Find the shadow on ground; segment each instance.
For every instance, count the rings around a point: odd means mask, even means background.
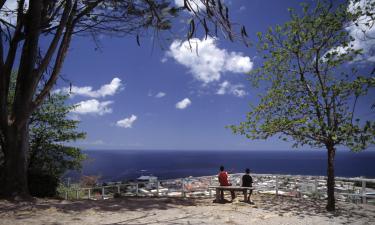
[[[362,221],[364,217],[369,217],[370,214],[372,218],[375,218],[375,212],[373,206],[360,205],[344,202],[336,202],[336,212],[328,212],[325,208],[327,202],[323,200],[311,199],[297,198],[282,196],[277,197],[273,195],[264,195],[258,194],[253,198],[256,203],[256,207],[267,211],[275,213],[281,216],[291,214],[303,218],[307,216],[309,217],[316,216],[323,216],[329,218],[338,217],[344,219],[345,223],[350,224],[358,221]]]
[[[144,197],[140,198],[134,197],[124,197],[116,199],[100,200],[87,200],[71,201],[47,199],[37,199],[33,202],[20,202],[0,201],[0,217],[17,212],[14,216],[17,220],[27,219],[37,211],[43,211],[48,214],[50,209],[53,215],[54,211],[72,215],[73,220],[79,220],[79,214],[87,210],[103,213],[110,212],[106,215],[110,217],[112,213],[119,213],[133,211],[137,211],[132,218],[121,220],[115,223],[109,223],[106,225],[133,224],[141,225],[146,218],[150,221],[154,221],[159,224],[186,224],[186,221],[207,221],[207,216],[204,211],[194,212],[190,212],[184,209],[185,206],[213,206],[214,211],[220,214],[221,210],[228,210],[237,213],[242,213],[247,216],[253,214],[252,209],[265,211],[269,215],[273,215],[285,217],[298,217],[302,219],[317,216],[323,217],[329,219],[333,218],[338,219],[339,223],[349,224],[361,222],[370,224],[374,224],[375,212],[375,206],[358,205],[342,202],[337,202],[337,208],[336,212],[332,213],[326,211],[325,206],[326,202],[322,200],[305,199],[261,194],[257,194],[252,197],[253,204],[244,203],[240,194],[234,202],[228,201],[217,203],[213,203],[213,198],[205,199],[179,198],[170,198],[162,197],[158,198],[150,197]],[[178,208],[178,214],[170,215],[174,219],[166,218],[160,218],[160,211],[156,214],[154,210],[162,210],[175,209]],[[63,222],[57,221],[53,224],[63,224]],[[220,204],[225,204],[225,207]]]
[[[121,198],[102,200],[82,200],[72,201],[49,199],[38,199],[26,202],[6,201],[0,201],[0,218],[8,213],[13,214],[14,219],[21,221],[29,218],[33,216],[33,212],[39,212],[39,216],[49,212],[51,209],[51,213],[57,215],[55,212],[58,212],[70,215],[70,221],[80,221],[80,217],[83,215],[88,215],[86,211],[96,211],[98,216],[102,213],[110,213],[105,216],[111,215],[113,213],[126,213],[130,211],[137,211],[134,217],[127,215],[132,218],[118,221],[114,223],[108,223],[104,225],[134,224],[139,225],[148,224],[142,222],[149,220],[154,221],[158,224],[187,224],[180,221],[203,217],[201,214],[184,213],[183,207],[188,206],[195,206],[203,202],[207,202],[207,199],[175,198],[159,197],[161,198],[149,197],[123,197]],[[154,210],[167,210],[180,207],[181,214],[172,215],[172,218],[159,218],[160,213],[156,214]],[[62,221],[57,220],[52,224],[57,225],[66,224]]]
[[[136,210],[149,211],[157,209],[160,210],[165,210],[181,206],[192,206],[196,205],[196,199],[178,198],[158,198],[158,201],[154,198],[150,198],[144,197],[140,198],[136,197],[122,197],[122,198],[102,200],[82,200],[76,201],[54,200],[39,200],[35,202],[23,202],[8,204],[7,207],[2,207],[0,203],[0,214],[12,211],[18,211],[27,210],[31,208],[39,210],[45,210],[51,208],[56,208],[56,210],[66,213],[73,212],[78,212],[87,210],[92,209],[99,211],[108,211],[117,212],[123,210],[132,211]]]

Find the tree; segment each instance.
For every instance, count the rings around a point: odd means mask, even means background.
[[[85,133],[76,131],[79,121],[68,118],[70,113],[76,106],[65,105],[65,101],[68,96],[59,94],[53,94],[45,100],[43,104],[32,115],[30,121],[30,152],[28,158],[28,181],[30,194],[35,196],[54,196],[61,176],[68,170],[77,170],[81,168],[81,163],[86,158],[79,148],[75,147],[67,146],[67,143],[79,139],[85,138]]]
[[[256,106],[252,106],[251,111],[247,114],[246,121],[239,124],[230,126],[234,133],[244,135],[248,138],[255,139],[266,139],[272,136],[277,135],[285,141],[294,141],[294,147],[306,145],[315,147],[327,149],[327,211],[335,211],[334,186],[334,160],[337,146],[345,146],[354,151],[366,149],[369,144],[374,143],[374,137],[375,125],[374,121],[361,121],[356,115],[356,108],[358,99],[368,94],[368,89],[375,87],[375,78],[368,75],[362,76],[355,69],[357,65],[351,62],[361,53],[361,49],[354,49],[351,43],[353,39],[343,27],[356,19],[354,14],[350,13],[345,4],[334,6],[325,1],[316,3],[315,7],[304,4],[302,16],[290,9],[291,20],[283,25],[270,28],[265,35],[258,33],[259,41],[259,50],[263,57],[263,64],[250,75],[254,85],[263,88],[265,92]]]
[[[68,170],[76,170],[81,168],[81,162],[86,158],[79,148],[67,146],[68,142],[74,141],[85,137],[85,133],[76,131],[79,121],[69,119],[69,113],[77,106],[71,105],[66,105],[65,102],[68,96],[60,94],[53,94],[45,99],[40,107],[33,113],[29,122],[30,148],[27,155],[28,161],[27,171],[28,175],[28,182],[31,195],[44,197],[47,196],[54,196],[61,176]],[[16,77],[16,73],[12,73],[10,85],[9,104],[14,97]],[[4,155],[0,153],[0,181],[3,177]]]
[[[85,133],[76,131],[79,121],[70,119],[68,114],[77,106],[65,105],[65,101],[68,95],[54,94],[48,97],[37,111],[32,114],[30,121],[30,139],[29,170],[44,170],[55,176],[59,177],[65,173],[68,170],[80,169],[82,160],[86,157],[80,152],[79,148],[66,146],[66,143],[85,138]]]
[[[43,102],[58,78],[73,37],[79,34],[92,36],[95,41],[96,34],[104,34],[121,36],[128,35],[134,35],[139,45],[141,36],[146,36],[149,28],[154,30],[157,36],[161,30],[171,30],[172,20],[185,11],[190,18],[186,38],[191,39],[197,32],[197,28],[201,27],[207,35],[216,35],[218,30],[223,31],[224,35],[232,40],[236,37],[229,19],[228,8],[222,4],[221,0],[184,0],[182,7],[171,6],[172,0],[62,0],[58,1],[50,0],[36,0],[30,1],[18,0],[18,5],[16,9],[10,9],[7,5],[11,0],[0,0],[0,14],[3,15],[0,19],[1,32],[0,37],[0,134],[5,164],[5,171],[4,196],[28,195],[27,178],[27,154],[29,150],[29,134],[28,129],[30,117]],[[10,108],[8,102],[10,78],[12,69],[18,71],[16,83],[15,96]],[[241,38],[247,37],[245,29],[241,27]],[[41,39],[47,48],[42,48],[40,44]],[[8,16],[14,19],[3,19]]]

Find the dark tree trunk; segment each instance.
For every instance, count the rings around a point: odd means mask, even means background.
[[[8,197],[23,196],[28,196],[27,168],[27,157],[29,149],[29,140],[28,123],[25,123],[25,125],[18,127],[15,125],[9,127],[7,131],[4,135],[5,143],[5,156],[4,181],[5,179],[4,188],[4,195]]]
[[[327,194],[328,196],[327,203],[326,207],[327,211],[334,211],[335,209],[335,201],[334,190],[335,184],[334,165],[335,149],[333,144],[327,144],[326,147],[327,147],[328,157],[327,177]]]
[[[39,40],[42,29],[43,19],[42,15],[49,7],[51,1],[33,0],[30,3],[26,14],[22,14],[22,8],[18,16],[17,21],[19,22],[23,32],[23,42],[21,54],[19,61],[15,92],[11,107],[8,107],[8,100],[7,102],[10,74],[10,69],[8,69],[8,80],[5,80],[4,69],[0,67],[0,128],[4,138],[4,169],[3,173],[4,177],[3,193],[6,197],[23,196],[28,196],[28,184],[27,179],[29,148],[29,138],[28,121],[32,112],[41,104],[48,94],[55,83],[57,79],[67,52],[73,31],[74,23],[73,23],[77,5],[77,0],[72,10],[72,1],[64,1],[65,3],[60,7],[64,7],[62,18],[53,39],[49,46],[46,54],[41,59],[40,65],[38,65]],[[41,91],[36,96],[36,91],[42,76],[45,72],[54,57],[55,61],[52,65],[52,71]],[[21,45],[21,41],[14,37],[15,41],[15,46]],[[9,63],[9,68],[13,67],[14,56],[12,54],[13,60]],[[99,1],[92,6],[96,6],[101,2]],[[13,52],[15,55],[16,49]]]

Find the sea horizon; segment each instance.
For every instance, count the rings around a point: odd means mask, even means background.
[[[147,148],[143,149],[139,149],[113,148],[114,149],[106,148],[86,148],[81,150],[82,152],[91,151],[178,151],[185,152],[183,151],[197,152],[201,151],[226,152],[230,151],[234,152],[238,151],[239,152],[263,152],[261,151],[268,152],[311,152],[309,151],[316,152],[327,152],[327,150],[323,148],[321,149],[299,149],[295,148],[287,149],[213,149],[215,148],[209,149],[176,149],[170,148],[162,149],[164,148],[152,149]],[[372,148],[364,150],[355,152],[349,149],[336,149],[336,153],[344,152],[348,152],[356,154],[358,153],[359,154],[365,152],[371,152],[375,153],[375,148]]]
[[[118,181],[131,180],[135,179],[141,175],[153,175],[163,179],[170,179],[194,176],[206,176],[216,174],[220,165],[224,165],[229,173],[239,173],[243,172],[245,168],[250,168],[252,173],[265,174],[296,175],[326,176],[327,158],[324,150],[275,150],[271,151],[257,150],[248,151],[240,150],[173,150],[169,149],[161,150],[109,150],[104,149],[102,150],[83,150],[83,153],[89,157],[83,164],[82,172],[74,172],[67,175],[77,179],[82,175],[91,175],[100,176],[100,181]],[[360,177],[375,178],[375,167],[373,163],[375,160],[375,151],[352,152],[343,150],[339,150],[336,155],[335,162],[335,175],[342,177]]]

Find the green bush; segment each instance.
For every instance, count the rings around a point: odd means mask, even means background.
[[[57,193],[57,188],[59,184],[59,178],[56,177],[46,172],[42,171],[29,171],[28,175],[28,179],[29,191],[32,196],[39,197],[55,197]]]

